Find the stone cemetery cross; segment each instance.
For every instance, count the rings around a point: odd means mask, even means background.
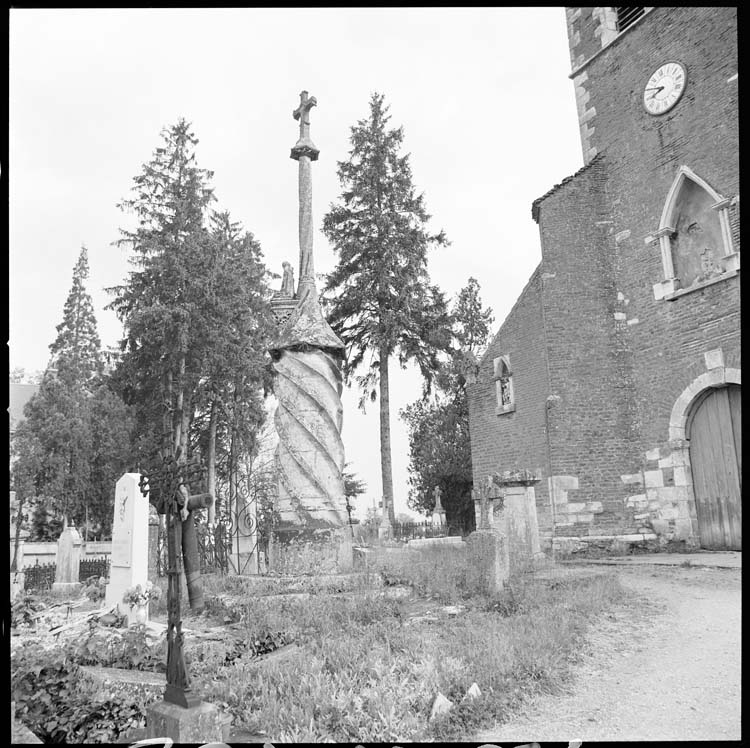
[[[290,157],[298,161],[299,165],[299,232],[300,256],[298,297],[303,298],[305,289],[314,285],[312,206],[311,161],[317,160],[319,152],[310,138],[310,124],[309,113],[311,108],[318,103],[315,97],[308,97],[308,91],[301,91],[300,96],[300,106],[292,112],[294,119],[300,121],[300,135],[299,139],[291,151]]]
[[[169,454],[163,459],[163,467],[151,476],[142,475],[139,485],[141,492],[155,507],[158,513],[167,515],[168,583],[167,605],[168,610],[167,643],[167,683],[164,695],[164,701],[188,708],[201,704],[200,698],[191,692],[189,675],[184,657],[180,599],[181,573],[178,558],[178,548],[181,544],[182,521],[188,519],[191,510],[207,506],[213,500],[210,494],[189,494],[189,485],[203,479],[206,469],[202,462],[193,461],[179,464],[179,450],[176,458]]]

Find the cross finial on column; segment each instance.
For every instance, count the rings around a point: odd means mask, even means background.
[[[314,96],[310,97],[307,91],[303,90],[300,94],[300,104],[293,112],[293,118],[300,121],[300,135],[298,141],[292,150],[291,154],[291,158],[299,161],[300,156],[308,156],[312,160],[316,160],[319,152],[311,140],[309,132],[310,128],[310,122],[309,113],[311,108],[317,105],[317,101]]]

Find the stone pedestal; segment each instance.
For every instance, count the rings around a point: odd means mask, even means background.
[[[220,711],[213,703],[201,702],[193,707],[186,708],[162,700],[148,707],[146,719],[147,728],[147,738],[151,739],[162,738],[170,738],[177,744],[189,743],[196,744],[219,743],[223,742],[223,719]]]
[[[338,532],[339,538],[339,543],[337,551],[337,570],[340,572],[348,572],[352,570],[354,566],[353,549],[353,542],[349,526]]]
[[[467,540],[468,551],[473,562],[474,568],[481,570],[486,592],[492,594],[502,591],[510,576],[510,569],[507,544],[501,534],[492,529],[481,529],[472,533]]]
[[[378,538],[381,540],[388,540],[392,538],[393,534],[393,529],[390,520],[385,512],[383,518],[378,528]]]
[[[80,562],[82,539],[76,528],[72,524],[65,527],[58,541],[57,548],[55,581],[52,586],[52,591],[76,594],[82,587],[79,581]]]
[[[139,487],[140,474],[128,473],[122,476],[116,484],[110,572],[110,580],[107,586],[105,600],[106,605],[112,607],[116,606],[120,615],[127,614],[129,625],[135,622],[135,611],[122,601],[123,595],[128,588],[139,584],[144,585],[148,580],[149,501],[141,494]]]
[[[501,531],[506,536],[511,569],[516,572],[530,567],[543,558],[540,541],[537,517],[534,485],[541,479],[536,474],[525,470],[523,471],[511,471],[493,474],[493,482],[500,490],[504,498],[503,518],[495,517],[495,524],[501,523]]]

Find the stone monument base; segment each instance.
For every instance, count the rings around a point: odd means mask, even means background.
[[[502,591],[510,576],[508,549],[504,538],[498,533],[492,530],[478,530],[470,534],[467,540],[468,549],[476,568],[481,569],[484,573],[486,592],[492,594]]]
[[[169,737],[176,743],[219,743],[223,741],[223,732],[224,720],[218,708],[213,704],[206,702],[201,702],[193,707],[186,708],[162,700],[148,708],[146,720],[148,739]]]
[[[354,565],[354,561],[353,542],[350,529],[348,526],[339,531],[339,543],[337,551],[337,570],[340,572],[348,572],[352,570]]]
[[[52,586],[52,591],[58,593],[62,593],[74,595],[78,593],[82,590],[83,586],[80,582],[55,582]]]

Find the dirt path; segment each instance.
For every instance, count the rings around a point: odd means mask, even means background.
[[[618,573],[625,587],[650,601],[644,606],[631,602],[599,621],[589,639],[590,645],[567,693],[537,697],[522,715],[505,724],[472,738],[480,742],[586,740],[740,740],[741,570],[701,568],[660,568],[644,566],[624,569]]]

